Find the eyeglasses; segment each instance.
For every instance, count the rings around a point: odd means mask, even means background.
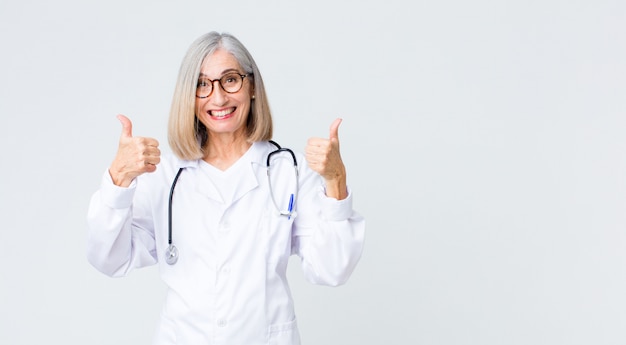
[[[232,73],[225,75],[219,79],[213,80],[203,77],[199,78],[198,81],[196,91],[196,97],[201,98],[207,98],[212,94],[214,82],[218,82],[223,91],[230,93],[236,93],[242,88],[243,84],[243,79],[250,74],[244,74]]]

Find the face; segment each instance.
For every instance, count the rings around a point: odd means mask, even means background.
[[[243,84],[240,90],[234,93],[227,93],[219,84],[218,80],[224,76],[232,73],[245,74],[245,73],[233,55],[223,49],[218,49],[211,55],[206,57],[201,66],[199,81],[211,83],[208,79],[215,81],[212,88],[212,93],[206,98],[196,98],[196,114],[199,119],[206,127],[209,132],[209,136],[225,135],[246,136],[246,123],[250,108],[253,91],[250,80],[250,76],[243,78]]]

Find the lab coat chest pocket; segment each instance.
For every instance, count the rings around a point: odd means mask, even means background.
[[[272,263],[280,262],[286,260],[291,255],[292,228],[294,220],[293,216],[291,217],[280,215],[275,208],[269,208],[265,213],[264,226],[266,257],[267,262]]]
[[[270,326],[269,333],[269,345],[299,345],[301,340],[300,339],[296,319],[292,319],[294,320],[281,324],[277,324]]]

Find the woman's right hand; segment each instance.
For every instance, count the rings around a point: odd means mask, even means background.
[[[147,172],[155,172],[156,166],[160,161],[160,151],[158,147],[159,143],[156,139],[145,137],[132,137],[132,122],[125,116],[121,114],[117,116],[122,125],[122,132],[120,137],[118,150],[115,158],[109,169],[109,173],[115,185],[123,187],[128,187],[135,177]]]

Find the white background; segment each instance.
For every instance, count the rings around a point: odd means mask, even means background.
[[[107,278],[88,265],[85,256],[86,211],[89,199],[114,155],[121,128],[114,115],[124,113],[133,120],[135,135],[156,137],[167,151],[166,125],[175,79],[182,56],[193,39],[210,30],[233,32],[250,50],[262,71],[274,113],[277,142],[301,151],[309,136],[325,136],[334,117],[343,117],[340,139],[357,210],[367,218],[367,241],[363,259],[348,284],[339,288],[316,287],[304,281],[297,260],[291,261],[290,276],[304,344],[626,344],[626,4],[623,0],[425,1],[155,1],[1,0],[0,7],[0,143],[2,150],[0,193],[0,344],[150,344],[165,290],[154,267],[138,270],[122,279]]]

